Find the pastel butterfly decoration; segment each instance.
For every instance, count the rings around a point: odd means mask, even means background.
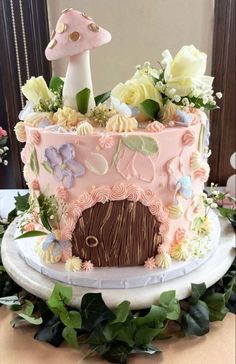
[[[175,196],[178,192],[183,198],[187,199],[191,199],[193,195],[192,187],[192,183],[191,178],[190,176],[182,176],[178,181],[176,185],[176,189]]]
[[[176,112],[177,118],[178,116],[178,121],[175,121],[175,123],[181,126],[189,126],[192,122],[192,116],[189,114],[179,109],[177,109]]]
[[[137,114],[140,111],[136,108],[133,108],[122,102],[116,98],[112,96],[111,97],[111,102],[114,107],[116,110],[118,112],[123,115],[128,116],[126,117],[131,117]]]
[[[51,244],[55,243],[52,252],[53,256],[56,256],[60,254],[71,247],[71,242],[68,240],[60,240],[56,239],[56,237],[54,233],[50,233],[46,238],[43,243],[42,246],[42,248],[45,252],[51,245]]]

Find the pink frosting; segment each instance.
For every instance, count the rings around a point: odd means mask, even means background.
[[[66,218],[66,223],[62,221],[61,224],[62,222],[61,232],[61,236],[62,240],[71,240],[73,231],[74,231],[77,220],[76,220],[72,218],[68,218],[67,220]]]
[[[62,185],[61,185],[57,187],[56,192],[56,197],[60,200],[64,202],[66,202],[68,200],[69,196],[69,191]]]
[[[186,230],[183,228],[178,228],[175,233],[175,242],[177,243],[183,240],[184,238],[185,240],[186,234]]]
[[[140,202],[142,202],[142,204],[146,206],[150,206],[151,205],[155,198],[155,194],[152,190],[148,189],[147,189],[143,191],[141,195]]]
[[[92,270],[94,266],[92,262],[89,260],[88,261],[84,261],[82,264],[82,270],[89,271],[91,271]]]
[[[202,167],[194,171],[194,176],[195,178],[199,178],[202,182],[206,182],[208,180],[209,174],[209,169],[205,168],[206,167]]]
[[[164,130],[165,128],[165,126],[161,123],[157,121],[153,121],[152,123],[148,124],[146,128],[145,129],[149,132],[160,132]]]
[[[114,144],[114,140],[112,136],[108,135],[104,135],[100,137],[98,141],[99,142],[99,146],[103,149],[108,149],[112,148],[112,147]]]
[[[77,201],[78,205],[81,209],[82,211],[93,206],[95,202],[94,201],[90,193],[86,192],[84,192],[78,199]]]
[[[152,269],[158,268],[157,267],[155,262],[155,258],[153,257],[149,258],[148,257],[144,264],[144,267],[151,270]]]
[[[31,134],[32,140],[33,143],[37,145],[39,145],[41,140],[41,136],[38,130],[33,130]]]
[[[113,200],[122,200],[126,198],[127,190],[126,191],[126,187],[122,182],[121,184],[115,185],[111,188],[111,192],[110,199]]]
[[[142,191],[140,187],[135,185],[129,185],[126,187],[127,199],[128,200],[135,202],[139,201],[141,196]]]
[[[81,215],[82,213],[82,209],[78,202],[79,201],[74,201],[76,202],[71,203],[68,209],[68,214],[70,218],[78,219]]]
[[[109,201],[110,193],[110,187],[108,186],[100,186],[100,187],[92,189],[91,194],[91,196],[94,202],[97,203],[105,203]]]
[[[29,223],[25,225],[24,226],[24,231],[27,232],[34,231],[35,229],[35,225],[33,223]]]
[[[34,190],[40,190],[40,185],[38,180],[37,179],[33,179],[29,184],[29,187]]]
[[[183,145],[188,145],[190,146],[194,144],[195,142],[195,135],[193,131],[189,130],[188,130],[183,134],[182,139],[182,141]]]

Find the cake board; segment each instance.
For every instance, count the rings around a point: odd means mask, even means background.
[[[235,234],[233,227],[226,220],[219,218],[221,231],[219,243],[217,248],[205,263],[185,275],[159,283],[142,287],[121,289],[111,288],[91,288],[70,284],[73,289],[72,306],[79,306],[83,295],[89,292],[94,293],[101,292],[104,300],[107,305],[112,308],[119,304],[122,300],[130,300],[132,309],[139,309],[146,308],[156,303],[161,293],[165,291],[172,290],[176,290],[176,297],[180,300],[189,296],[191,289],[191,283],[198,283],[205,282],[207,287],[212,285],[224,275],[234,260]],[[15,282],[31,293],[43,299],[48,299],[57,280],[48,277],[40,273],[27,264],[25,260],[20,256],[16,248],[16,242],[14,238],[16,226],[16,221],[10,225],[5,234],[2,243],[2,257],[3,263],[8,273]]]

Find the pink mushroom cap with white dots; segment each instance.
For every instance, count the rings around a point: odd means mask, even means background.
[[[93,22],[92,18],[81,12],[71,9],[67,9],[69,10],[64,11],[57,22],[56,29],[53,33],[52,39],[49,43],[45,51],[46,58],[49,60],[55,60],[80,54],[86,51],[100,46],[107,43],[111,40],[111,34],[106,30],[102,28]]]

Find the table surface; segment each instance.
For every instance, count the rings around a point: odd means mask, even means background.
[[[211,328],[210,333],[201,337],[194,337],[174,338],[157,342],[157,345],[163,352],[152,356],[145,355],[132,357],[127,364],[152,364],[156,363],[165,364],[197,364],[201,363],[208,364],[235,364],[235,349],[234,345],[235,339],[235,316],[229,313],[222,322],[211,323]],[[57,364],[63,363],[68,364],[100,364],[108,362],[97,357],[83,359],[83,356],[88,352],[88,347],[82,347],[80,351],[70,348],[65,344],[58,348],[55,348],[49,344],[43,343],[33,339],[35,328],[31,326],[20,327],[13,329],[9,323],[15,314],[4,308],[0,308],[0,364],[40,364],[44,363]]]
[[[164,341],[158,341],[157,346],[164,352],[153,356],[136,356],[131,358],[128,363],[131,364],[146,364],[159,363],[168,364],[172,363],[179,364],[197,364],[201,363],[208,364],[235,364],[235,316],[229,313],[222,322],[211,323],[211,328],[210,333],[202,337],[180,338],[174,338]],[[107,362],[97,357],[83,359],[83,356],[88,352],[88,347],[82,347],[80,351],[70,348],[65,343],[59,348],[55,348],[49,344],[43,343],[33,339],[36,328],[32,326],[26,326],[13,329],[10,324],[10,320],[14,317],[14,313],[10,312],[6,308],[0,307],[0,364],[40,364],[45,363],[56,364],[60,363],[73,364],[101,364]],[[15,190],[2,190],[0,193],[0,211],[4,217],[13,205],[13,197],[18,192]],[[19,191],[24,194],[27,191]]]

